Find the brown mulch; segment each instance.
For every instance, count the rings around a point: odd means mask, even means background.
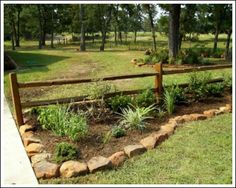
[[[135,144],[139,143],[140,140],[155,131],[158,131],[159,127],[167,122],[169,118],[180,115],[195,113],[203,113],[203,111],[224,106],[228,103],[232,104],[232,95],[228,93],[223,96],[218,98],[214,97],[201,102],[197,102],[176,106],[175,113],[170,116],[167,115],[161,119],[159,118],[155,118],[149,121],[147,128],[142,134],[138,131],[128,131],[126,136],[119,138],[112,138],[107,144],[103,144],[102,141],[103,135],[109,131],[116,121],[113,119],[108,119],[102,123],[89,122],[89,135],[85,138],[75,143],[71,141],[66,137],[62,137],[54,135],[51,131],[42,130],[39,125],[36,133],[35,131],[36,136],[40,138],[47,152],[54,153],[55,145],[61,142],[68,142],[76,145],[79,151],[79,155],[78,159],[82,161],[88,161],[92,157],[100,155],[107,157],[114,153],[123,149],[125,145]]]

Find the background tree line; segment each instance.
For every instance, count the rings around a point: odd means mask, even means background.
[[[50,36],[51,43],[51,47],[54,48],[54,40],[55,34],[70,33],[74,33],[79,34],[80,46],[81,51],[86,51],[86,41],[90,40],[94,41],[99,33],[101,41],[100,51],[104,51],[107,37],[109,33],[114,32],[114,44],[122,43],[127,40],[128,32],[133,32],[133,42],[136,43],[137,37],[139,31],[151,31],[152,41],[152,49],[156,51],[158,47],[156,32],[160,32],[168,36],[169,56],[175,58],[181,48],[182,41],[188,37],[193,38],[197,35],[204,33],[210,33],[214,34],[214,40],[213,51],[217,50],[218,35],[221,33],[227,33],[226,54],[229,54],[229,47],[232,30],[232,5],[228,4],[185,4],[187,5],[173,4],[160,5],[152,4],[72,4],[23,4],[5,4],[4,9],[4,36],[5,40],[11,40],[13,50],[20,45],[20,39],[33,40],[38,40],[38,45],[39,49],[43,48],[46,44],[47,36]],[[158,19],[157,15],[159,9],[162,13]]]

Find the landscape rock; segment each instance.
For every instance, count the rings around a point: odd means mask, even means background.
[[[190,114],[192,121],[203,120],[207,119],[207,116],[203,114],[199,114],[195,113],[196,114]]]
[[[137,62],[137,58],[136,60],[135,58],[131,60],[131,63],[136,64]]]
[[[41,162],[36,163],[33,168],[37,178],[44,178],[42,179],[57,177],[59,176],[59,165],[45,161],[41,161]]]
[[[96,156],[98,157],[94,157],[89,160],[87,164],[90,172],[95,172],[99,170],[107,169],[113,166],[112,165],[112,164],[110,160],[109,159],[102,156]]]
[[[229,107],[223,106],[224,107],[220,107],[219,110],[225,113],[226,112],[231,112],[231,109]]]
[[[77,161],[74,161],[70,160],[72,161],[67,161],[62,164],[60,168],[60,173],[61,177],[67,177],[65,178],[75,177],[79,175],[83,175],[87,173],[88,172],[88,168],[86,163],[82,163]]]
[[[226,106],[225,106],[229,112],[232,112],[232,105],[230,104],[226,104]]]
[[[41,143],[41,140],[38,138],[34,136],[29,137],[23,138],[23,143],[25,147],[32,143]]]
[[[166,134],[164,133],[168,134],[168,137],[172,135],[174,132],[174,127],[168,126],[161,126],[161,127],[158,133],[162,134]]]
[[[157,145],[157,141],[156,137],[152,136],[152,135],[149,136],[144,138],[139,142],[147,149],[154,149]]]
[[[181,116],[177,116],[173,119],[178,123],[176,124],[181,124],[185,122],[185,119]]]
[[[189,122],[194,120],[192,119],[191,115],[186,115],[188,114],[182,116],[183,122],[184,123],[185,122]]]
[[[218,110],[216,109],[209,109],[211,110],[207,110],[202,113],[207,116],[209,118],[213,117]]]
[[[49,153],[39,153],[41,154],[37,154],[31,157],[32,168],[33,167],[34,167],[35,164],[42,161],[45,161],[51,158],[51,154]]]
[[[127,158],[124,152],[125,151],[120,151],[118,152],[117,152],[110,156],[109,159],[114,167],[117,167],[121,165],[126,159]]]
[[[220,115],[225,113],[225,112],[221,110],[217,110],[215,113],[215,115]]]
[[[25,147],[25,149],[29,155],[30,156],[32,156],[38,153],[39,153],[43,152],[44,148],[45,147],[41,144],[37,143],[33,143],[29,144],[29,145]]]
[[[142,154],[143,153],[147,150],[146,149],[143,145],[139,144],[140,145],[129,145],[124,147],[124,151],[127,156],[130,157],[131,157]]]
[[[21,135],[22,135],[27,132],[30,131],[34,131],[35,129],[35,127],[31,125],[26,124],[21,126],[20,126],[19,130]]]
[[[33,131],[29,131],[22,134],[22,139],[33,137],[34,135]]]

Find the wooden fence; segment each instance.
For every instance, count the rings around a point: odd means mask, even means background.
[[[87,96],[72,97],[68,98],[64,98],[49,100],[44,100],[25,102],[22,103],[20,98],[19,89],[33,87],[49,86],[60,85],[73,84],[88,83],[95,82],[98,80],[90,79],[79,79],[61,80],[43,81],[39,81],[23,83],[19,83],[17,80],[17,75],[14,73],[10,73],[9,77],[10,79],[10,85],[13,104],[16,122],[18,126],[25,124],[23,120],[22,108],[48,105],[55,104],[60,104],[74,102],[78,102],[87,100]],[[111,76],[97,79],[100,80],[107,81],[127,79],[134,78],[142,78],[146,77],[155,76],[154,88],[151,89],[155,94],[158,101],[162,91],[163,75],[174,74],[187,73],[197,71],[202,71],[227,68],[232,68],[232,64],[217,65],[209,66],[204,66],[191,68],[187,68],[175,70],[170,70],[164,71],[161,63],[159,63],[154,66],[156,72],[152,73],[133,74],[127,75]],[[136,90],[122,91],[105,94],[104,98],[108,98],[117,95],[121,94],[126,95],[136,94],[141,92],[144,90]],[[209,80],[209,83],[222,82],[224,78],[218,78],[216,79]],[[181,87],[187,87],[189,83],[183,83],[178,85]]]

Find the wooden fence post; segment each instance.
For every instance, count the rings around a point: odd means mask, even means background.
[[[12,98],[13,104],[15,115],[17,125],[20,126],[24,124],[22,112],[22,108],[20,98],[18,85],[16,73],[10,73],[9,75],[10,81],[10,85]]]
[[[163,76],[162,63],[158,63],[154,65],[156,66],[154,67],[157,72],[159,73],[155,78],[155,90],[156,88],[155,94],[157,99],[157,103],[161,102],[160,101],[161,94],[162,90],[162,82]]]

